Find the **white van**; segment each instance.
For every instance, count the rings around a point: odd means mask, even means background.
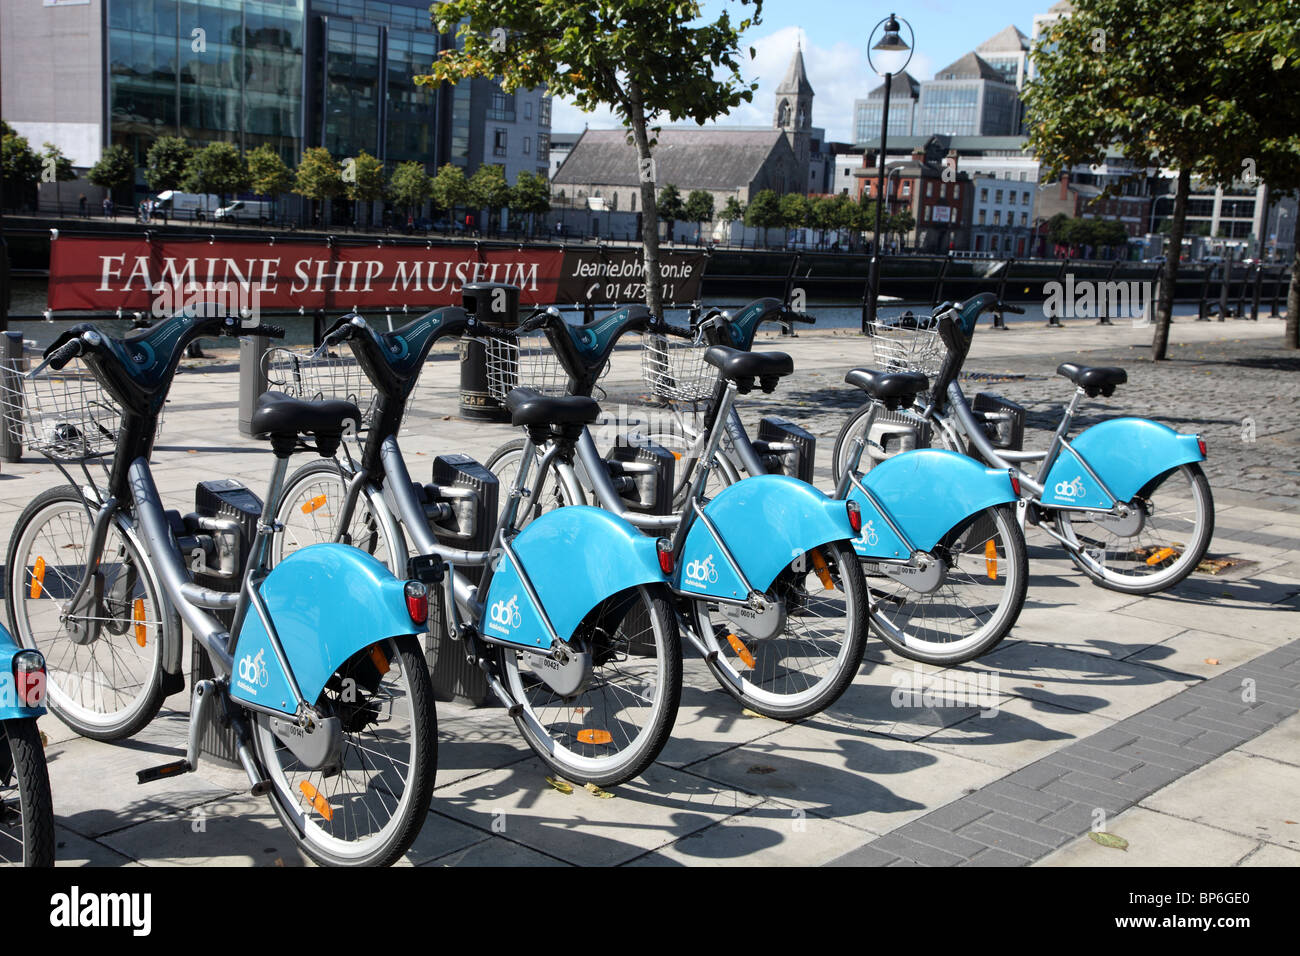
[[[233,222],[254,222],[260,224],[271,219],[273,215],[272,204],[267,201],[245,200],[236,200],[223,207],[216,210],[215,217],[216,221]]]
[[[155,215],[162,214],[169,218],[183,221],[211,219],[220,207],[220,198],[214,194],[194,194],[171,190],[167,190],[159,193],[155,199]]]

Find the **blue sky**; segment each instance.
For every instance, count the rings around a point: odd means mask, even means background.
[[[774,89],[783,76],[798,37],[802,41],[806,66],[814,92],[813,124],[826,129],[830,141],[849,141],[853,102],[882,81],[868,70],[865,53],[867,37],[875,23],[892,12],[910,21],[916,36],[915,52],[908,70],[919,79],[930,79],[936,69],[944,67],[1012,23],[1031,36],[1033,15],[1044,12],[1056,0],[1018,0],[958,2],[927,0],[892,7],[855,0],[769,0],[763,4],[762,22],[743,35],[742,51],[754,46],[757,56],[743,69],[746,78],[760,83],[753,102],[740,107],[718,123],[741,125],[771,125]],[[608,112],[586,115],[557,99],[553,106],[552,129],[561,133],[581,130],[585,122],[596,128],[618,125]],[[711,0],[703,5],[705,17],[727,7],[736,21],[752,8],[724,0]]]

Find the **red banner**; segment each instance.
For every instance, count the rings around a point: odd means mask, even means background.
[[[468,245],[361,245],[339,246],[307,241],[231,241],[59,238],[51,242],[48,306],[53,310],[132,310],[168,314],[188,301],[221,294],[246,306],[275,311],[297,309],[337,311],[360,307],[430,307],[459,303],[462,285],[474,282],[504,282],[521,288],[521,306],[556,303],[564,253],[558,249],[475,248]]]

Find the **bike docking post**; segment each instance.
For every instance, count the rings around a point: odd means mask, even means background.
[[[1250,267],[1245,267],[1243,272],[1241,284],[1239,289],[1235,317],[1242,318],[1246,318],[1246,306],[1247,288],[1249,284]]]
[[[5,330],[3,338],[0,371],[0,403],[4,406],[0,410],[0,459],[11,463],[20,461],[22,456],[22,431],[20,425],[23,413],[23,340],[21,331]]]
[[[953,259],[951,249],[946,255],[940,266],[932,292],[930,304],[930,310],[933,311],[942,299],[942,293],[947,273]]]
[[[1258,321],[1262,291],[1263,275],[1263,266],[1262,263],[1255,265],[1255,271],[1250,319],[1253,321]]]

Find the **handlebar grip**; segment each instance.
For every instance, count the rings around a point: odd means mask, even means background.
[[[789,318],[793,321],[805,324],[812,325],[816,323],[816,318],[807,314],[802,312],[791,311],[787,313]]]
[[[1021,307],[1010,305],[1011,304],[1002,303],[999,310],[1004,313],[1021,315],[1025,314],[1025,309]]]
[[[51,352],[46,357],[48,366],[56,370],[61,370],[73,359],[82,354],[82,342],[80,338],[74,338]]]
[[[651,326],[646,329],[647,334],[658,334],[692,340],[696,337],[691,330],[674,326],[666,322],[663,322],[656,325]]]
[[[251,330],[246,333],[253,336],[264,337],[274,339],[283,339],[286,335],[285,329],[281,327],[268,325],[260,325]]]

